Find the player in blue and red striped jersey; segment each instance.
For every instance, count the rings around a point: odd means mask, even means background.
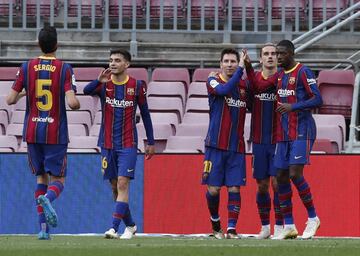
[[[227,238],[238,238],[236,231],[236,226],[241,205],[240,186],[244,186],[246,182],[245,159],[245,147],[243,135],[247,104],[247,89],[244,82],[240,82],[243,72],[243,52],[240,57],[236,50],[227,48],[222,51],[220,62],[221,74],[211,73],[207,82],[208,96],[210,109],[210,118],[208,132],[205,141],[205,152],[203,178],[202,183],[208,186],[206,197],[209,211],[211,216],[211,220],[213,231],[215,238],[220,239],[225,238],[221,228],[219,212],[218,211],[219,206],[220,190],[222,186],[226,186],[228,191],[228,217]]]
[[[257,191],[256,200],[262,226],[261,230],[257,238],[260,239],[265,239],[269,238],[271,233],[270,226],[270,221],[271,199],[269,191],[270,177],[274,194],[273,203],[275,214],[274,237],[277,237],[281,232],[283,228],[283,220],[278,197],[276,177],[276,169],[273,162],[276,140],[276,117],[275,113],[276,107],[276,86],[278,77],[276,51],[276,46],[271,43],[267,43],[260,49],[260,63],[262,66],[262,70],[255,73],[247,56],[245,60],[246,70],[253,94],[252,101],[251,130],[250,139],[252,142],[253,166],[253,176],[256,180],[257,184]],[[263,88],[269,88],[266,90]]]
[[[30,166],[33,173],[37,178],[37,187],[35,193],[39,218],[40,230],[38,237],[40,239],[50,239],[48,223],[52,226],[57,226],[57,214],[50,203],[57,198],[63,190],[67,168],[66,170],[67,159],[66,155],[68,140],[68,132],[66,110],[66,101],[71,109],[78,109],[80,106],[79,102],[75,96],[76,89],[75,80],[72,69],[70,65],[55,58],[55,53],[57,49],[57,33],[55,27],[45,27],[40,32],[38,38],[38,43],[44,55],[26,62],[21,67],[7,99],[7,104],[15,104],[21,97],[26,95],[26,110],[24,122],[23,136],[23,140],[27,142],[28,156]]]
[[[277,91],[277,140],[274,164],[278,168],[277,177],[280,203],[285,225],[282,233],[277,239],[295,238],[298,234],[294,222],[292,212],[292,192],[290,180],[294,184],[307,211],[308,215],[307,225],[302,236],[303,239],[308,239],[314,236],[320,225],[320,221],[316,213],[309,185],[303,175],[304,164],[309,164],[309,157],[311,149],[316,137],[316,125],[311,113],[311,110],[322,105],[322,99],[313,73],[309,68],[295,61],[294,56],[295,49],[293,43],[288,40],[283,40],[277,44],[276,50],[279,64],[284,70],[280,72],[278,80]]]
[[[139,106],[146,132],[148,143],[145,149],[145,153],[146,159],[150,159],[154,153],[154,140],[152,124],[146,100],[146,86],[144,82],[128,76],[126,71],[130,64],[131,56],[128,51],[120,49],[110,50],[110,55],[109,68],[101,72],[98,78],[87,85],[84,89],[84,94],[97,95],[100,97],[102,108],[102,119],[98,145],[101,149],[102,161],[102,168],[104,172],[104,179],[110,180],[115,200],[115,210],[113,214],[113,227],[104,233],[106,238],[118,238],[118,229],[122,219],[126,227],[125,232],[119,237],[122,239],[130,239],[135,234],[137,227],[132,219],[129,207],[128,200],[129,183],[134,177],[137,154],[136,108]]]

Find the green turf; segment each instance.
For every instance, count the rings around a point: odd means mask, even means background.
[[[0,255],[3,256],[9,255],[14,256],[29,255],[40,256],[44,255],[49,256],[96,255],[129,256],[136,255],[158,256],[187,255],[205,256],[214,255],[220,256],[223,255],[246,256],[251,255],[280,256],[284,255],[289,256],[308,256],[313,255],[320,256],[345,255],[343,256],[360,255],[360,239],[317,239],[304,241],[302,240],[290,240],[282,241],[249,239],[233,240],[218,240],[202,238],[138,237],[128,241],[120,240],[107,240],[101,237],[67,236],[53,236],[51,241],[38,241],[35,236],[0,236]]]

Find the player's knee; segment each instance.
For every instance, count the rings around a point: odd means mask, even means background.
[[[128,190],[128,186],[129,182],[128,179],[121,179],[119,178],[117,182],[117,192],[120,191],[126,191]]]
[[[258,192],[261,193],[267,193],[269,189],[269,184],[264,182],[260,182],[259,184],[258,182]]]
[[[218,187],[208,186],[208,191],[210,195],[215,196],[219,194],[220,192],[220,188]]]

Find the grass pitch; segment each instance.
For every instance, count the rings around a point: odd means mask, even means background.
[[[30,255],[39,256],[46,256],[101,255],[113,255],[129,256],[138,255],[157,256],[190,255],[201,256],[218,255],[216,256],[227,255],[245,256],[252,255],[281,256],[309,256],[313,255],[320,256],[324,255],[327,256],[339,255],[344,256],[359,255],[360,249],[360,239],[325,239],[325,238],[309,240],[287,240],[283,241],[247,239],[231,240],[216,240],[212,238],[165,237],[136,237],[131,240],[108,240],[98,236],[52,236],[52,240],[48,241],[39,241],[36,236],[0,236],[0,255],[5,256],[9,255],[14,256]]]

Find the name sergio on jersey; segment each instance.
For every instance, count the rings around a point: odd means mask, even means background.
[[[38,64],[33,66],[35,71],[40,71],[44,70],[45,71],[49,71],[54,72],[56,70],[56,66],[55,66],[48,64]]]
[[[255,98],[257,98],[262,101],[276,101],[276,97],[277,98],[275,94],[273,93],[260,93],[262,94],[257,94],[256,93]]]
[[[33,122],[48,123],[53,123],[54,121],[55,120],[51,117],[33,117],[32,120]]]
[[[231,107],[244,108],[246,108],[246,102],[239,99],[236,100],[231,97],[230,98],[226,97],[225,97],[227,105]]]
[[[106,97],[106,103],[111,105],[112,107],[123,108],[132,107],[134,106],[134,102],[132,101],[127,101],[123,99],[122,100],[118,100],[114,98],[113,99],[109,97]]]
[[[280,97],[282,97],[295,96],[295,90],[282,89],[278,89],[278,91],[277,92]]]

